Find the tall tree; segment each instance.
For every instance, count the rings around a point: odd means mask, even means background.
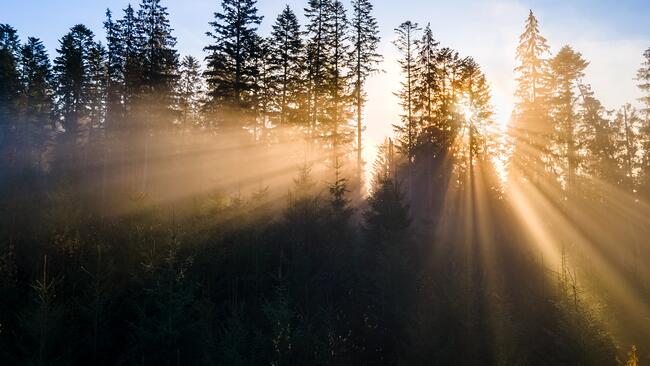
[[[465,92],[467,101],[466,122],[466,126],[468,133],[468,154],[470,174],[473,177],[473,168],[475,156],[481,151],[484,157],[487,149],[486,145],[489,126],[494,113],[490,101],[490,90],[485,76],[482,72],[479,66],[472,58],[468,57],[463,62],[462,70],[463,88]]]
[[[435,110],[439,102],[436,94],[439,92],[438,83],[438,48],[439,43],[434,39],[430,24],[428,24],[425,28],[419,44],[417,55],[415,60],[418,72],[414,84],[414,111],[421,116],[420,121],[421,125],[425,128],[430,125],[433,121]]]
[[[327,76],[325,83],[327,93],[326,106],[327,117],[324,121],[321,132],[326,139],[328,147],[332,149],[334,156],[334,160],[338,160],[346,152],[341,150],[350,140],[352,133],[348,122],[350,115],[349,73],[349,36],[348,31],[349,25],[346,15],[346,11],[341,1],[334,0],[329,8],[332,26],[326,40],[329,51],[326,66]]]
[[[644,114],[645,122],[644,126],[641,130],[641,137],[642,149],[644,153],[642,172],[642,190],[646,199],[650,198],[650,47],[644,53],[644,61],[637,73],[638,86],[644,95],[642,96],[641,101],[644,107],[642,113]]]
[[[108,124],[115,125],[120,125],[124,116],[124,107],[122,103],[122,97],[124,89],[124,45],[120,23],[114,20],[111,11],[107,9],[104,24],[104,29],[106,33],[106,64],[106,96],[106,117]]]
[[[414,160],[417,134],[417,122],[415,116],[415,108],[414,104],[415,90],[415,78],[418,70],[416,61],[417,47],[417,33],[420,29],[417,24],[407,20],[395,29],[398,37],[394,43],[401,55],[399,62],[404,79],[401,83],[401,90],[396,94],[400,100],[400,104],[404,113],[401,117],[403,125],[399,125],[395,126],[398,137],[399,147],[411,165]]]
[[[96,46],[93,40],[94,35],[86,26],[79,24],[71,28],[70,32],[63,36],[60,41],[60,47],[57,51],[59,55],[54,61],[54,67],[56,94],[56,100],[59,119],[67,137],[67,141],[73,143],[78,138],[82,128],[87,125],[90,112],[91,92],[91,78],[89,68],[90,51]]]
[[[214,30],[206,34],[213,39],[214,43],[204,48],[207,52],[205,77],[208,85],[208,94],[210,98],[207,106],[214,112],[219,112],[221,121],[225,126],[236,126],[238,119],[243,120],[245,125],[255,118],[254,108],[255,82],[259,72],[255,59],[258,51],[258,42],[257,29],[263,18],[257,14],[256,0],[222,0],[222,11],[214,14],[215,20],[210,23]]]
[[[117,25],[114,35],[115,39],[116,63],[121,65],[122,88],[121,88],[125,117],[131,119],[137,106],[142,92],[143,78],[143,57],[144,41],[140,29],[140,20],[137,16],[133,7],[129,4],[123,11],[123,17],[117,21]]]
[[[580,122],[578,113],[579,85],[581,79],[584,75],[584,70],[589,63],[583,59],[581,54],[575,51],[570,46],[565,46],[549,61],[550,97],[550,114],[555,127],[555,155],[560,158],[556,165],[562,171],[566,190],[571,195],[575,187],[579,161],[579,149],[577,135]]]
[[[546,87],[547,61],[545,57],[550,54],[549,47],[545,38],[540,34],[538,21],[531,10],[526,21],[524,32],[520,36],[516,54],[519,65],[515,68],[517,87],[515,93],[516,103],[513,115],[512,131],[515,147],[513,154],[514,165],[524,176],[537,181],[548,167],[548,158],[549,140],[551,133],[551,124],[547,117],[546,102]]]
[[[17,105],[20,89],[20,82],[18,68],[20,45],[16,30],[8,24],[0,24],[0,141],[4,147],[13,148],[11,142],[12,138],[16,135],[17,123]],[[15,155],[15,151],[9,155]]]
[[[638,70],[636,78],[639,82],[638,86],[641,90],[644,95],[640,99],[641,103],[644,105],[644,109],[642,111],[645,115],[646,121],[650,121],[650,47],[643,53],[644,59],[642,65]]]
[[[370,0],[352,0],[353,13],[351,21],[351,26],[352,30],[351,35],[354,82],[353,86],[354,102],[356,111],[357,163],[357,178],[359,181],[359,188],[362,189],[363,167],[362,153],[363,149],[363,140],[362,136],[363,128],[362,122],[363,112],[363,107],[366,101],[366,94],[364,88],[367,78],[373,73],[378,72],[378,64],[383,60],[383,56],[378,53],[378,49],[380,41],[378,24],[373,15],[373,6]]]
[[[199,61],[194,56],[185,56],[180,63],[180,74],[177,93],[179,101],[179,107],[181,115],[180,120],[180,128],[183,134],[188,129],[199,125],[200,108],[203,101],[203,80],[201,74],[201,69]]]
[[[278,113],[277,122],[279,126],[304,124],[300,112],[305,94],[304,87],[304,49],[300,31],[300,27],[297,17],[290,7],[286,6],[284,10],[279,14],[272,28],[270,43],[270,62],[271,85],[273,96],[272,107]]]
[[[40,153],[47,134],[53,130],[51,124],[52,102],[52,71],[51,64],[43,43],[38,39],[30,36],[27,41],[21,48],[20,68],[22,85],[22,95],[21,110],[27,126],[30,131],[28,145],[30,149],[33,160],[40,164]]]
[[[145,96],[151,101],[146,105],[149,113],[153,112],[158,121],[166,121],[170,123],[174,119],[171,114],[175,85],[177,80],[178,54],[175,48],[176,40],[172,35],[172,29],[169,23],[167,8],[161,5],[160,0],[142,0],[138,14],[138,21],[140,35],[143,43],[142,55],[143,67],[143,84]],[[167,128],[172,127],[168,123]]]
[[[307,71],[309,83],[309,96],[310,104],[309,111],[310,119],[309,132],[310,140],[316,137],[317,129],[324,118],[325,114],[324,108],[325,90],[325,86],[327,78],[327,63],[330,52],[328,38],[331,33],[333,25],[331,9],[332,5],[332,0],[310,0],[307,8],[305,8],[305,16],[308,21],[305,32],[306,39]]]

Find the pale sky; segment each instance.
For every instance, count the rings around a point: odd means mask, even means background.
[[[366,133],[366,145],[370,147],[392,133],[390,125],[398,121],[399,107],[393,94],[399,87],[399,73],[396,61],[397,54],[391,42],[394,38],[393,29],[407,19],[418,23],[423,27],[430,21],[435,38],[442,44],[458,50],[462,56],[472,56],[479,62],[491,83],[497,120],[502,123],[508,120],[512,106],[514,86],[515,48],[529,9],[534,11],[540,23],[540,30],[549,41],[553,53],[567,43],[591,62],[586,71],[586,81],[591,83],[597,96],[607,108],[615,108],[626,102],[634,102],[640,95],[633,78],[642,61],[642,52],[650,46],[650,0],[622,0],[618,1],[586,0],[571,1],[553,0],[536,1],[498,0],[468,0],[448,1],[426,0],[374,0],[375,13],[380,25],[382,40],[381,51],[385,56],[385,63],[380,67],[386,71],[372,78],[367,85],[369,100],[365,113]],[[129,0],[0,0],[0,23],[8,23],[15,27],[23,41],[28,36],[41,37],[53,58],[60,37],[74,24],[84,23],[103,40],[104,34],[102,27],[105,9],[110,8],[118,18]],[[169,9],[171,22],[181,55],[191,54],[202,59],[204,55],[202,49],[208,42],[205,32],[209,30],[208,23],[220,8],[220,0],[168,0],[163,2]],[[286,3],[301,17],[307,0],[258,0],[259,13],[265,17],[260,30],[262,34],[268,34],[272,23]],[[374,160],[372,148],[364,154],[370,163]]]

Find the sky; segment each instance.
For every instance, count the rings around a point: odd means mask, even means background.
[[[386,58],[380,68],[385,71],[370,78],[367,87],[369,99],[365,114],[366,161],[373,161],[374,146],[392,133],[391,125],[399,121],[399,102],[393,94],[399,87],[398,55],[392,43],[395,37],[393,30],[403,21],[410,20],[418,23],[423,27],[430,22],[435,37],[441,45],[456,49],[463,56],[473,56],[482,67],[490,83],[497,122],[507,124],[512,108],[514,87],[515,48],[529,10],[532,9],[539,21],[542,34],[547,38],[553,54],[568,43],[591,63],[586,71],[585,81],[591,84],[596,95],[608,109],[617,108],[626,102],[634,102],[640,96],[634,80],[635,74],[641,63],[643,51],[650,47],[650,0],[621,0],[615,1],[591,0],[551,0],[535,1],[501,0],[465,0],[449,1],[427,0],[374,0],[375,15],[379,23],[382,40],[380,48]],[[109,7],[118,18],[129,0],[0,0],[0,23],[8,23],[18,30],[21,39],[31,36],[41,37],[53,58],[60,37],[74,24],[83,23],[93,30],[101,39],[105,38],[102,26],[105,10]],[[180,54],[204,57],[203,48],[210,41],[205,35],[214,12],[220,10],[220,0],[163,0],[169,11]],[[275,18],[285,5],[291,6],[301,18],[307,0],[258,0],[259,13],[265,17],[260,28],[261,34],[268,34]]]

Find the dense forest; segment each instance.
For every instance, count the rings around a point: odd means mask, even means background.
[[[0,24],[0,364],[11,365],[647,365],[650,359],[650,47],[636,75],[619,75],[638,86],[643,98],[609,110],[584,80],[590,62],[568,44],[553,54],[534,13],[523,14],[516,56],[516,103],[507,129],[495,122],[489,79],[476,60],[444,45],[429,26],[406,21],[396,26],[394,46],[400,56],[401,84],[385,86],[398,96],[403,114],[371,163],[363,161],[366,90],[368,78],[382,72],[379,29],[370,0],[307,0],[301,17],[287,5],[270,19],[258,14],[255,0],[222,0],[206,29],[210,40],[202,55],[180,55],[167,9],[161,0],[143,0],[134,7],[105,13],[103,40],[84,24],[71,26],[52,56],[38,37],[22,37],[10,24]],[[269,35],[259,32],[261,21],[273,23]]]

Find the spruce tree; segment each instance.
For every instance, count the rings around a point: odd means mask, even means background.
[[[377,52],[381,38],[379,36],[379,28],[376,20],[373,15],[373,4],[368,0],[352,0],[353,13],[351,23],[352,64],[353,72],[353,95],[356,112],[357,157],[357,177],[358,178],[360,191],[363,186],[363,162],[362,158],[363,144],[363,137],[362,139],[363,127],[362,121],[363,113],[363,107],[366,101],[366,94],[364,88],[367,78],[372,74],[378,72],[378,64],[383,60],[383,56]]]
[[[137,16],[133,7],[129,4],[123,11],[123,17],[117,23],[115,30],[113,44],[109,41],[109,46],[112,46],[115,52],[114,66],[120,65],[122,69],[114,68],[116,81],[121,79],[121,91],[123,102],[124,114],[130,123],[137,106],[143,90],[144,64],[143,56],[144,52],[144,40],[140,31],[140,20]]]
[[[124,114],[124,107],[122,101],[122,97],[124,90],[124,44],[122,36],[122,29],[119,22],[113,20],[112,12],[107,9],[104,24],[104,29],[106,33],[106,74],[106,116],[108,127],[121,124]]]
[[[346,16],[346,12],[342,2],[335,0],[331,3],[330,12],[332,26],[326,40],[329,53],[326,65],[327,77],[325,81],[326,93],[326,111],[327,117],[323,122],[321,133],[326,140],[327,147],[333,151],[335,160],[340,159],[347,151],[343,150],[353,134],[349,124],[351,95],[348,87],[351,74],[349,72],[349,36],[348,32],[349,24]]]
[[[416,63],[417,45],[417,33],[420,29],[417,24],[407,20],[395,29],[398,37],[394,43],[401,55],[399,62],[404,79],[401,83],[401,90],[396,94],[400,100],[400,104],[404,113],[401,117],[402,121],[402,125],[396,125],[395,127],[399,144],[398,146],[401,151],[407,158],[409,164],[413,162],[415,155],[416,141],[418,133],[415,111],[415,82],[418,68]]]
[[[270,63],[271,85],[273,96],[272,107],[277,113],[276,123],[283,128],[288,125],[297,126],[305,122],[302,118],[300,109],[303,105],[304,89],[304,49],[300,31],[300,27],[297,17],[290,7],[286,6],[284,10],[279,14],[272,29],[270,41]]]
[[[555,165],[564,172],[564,178],[567,191],[571,194],[575,186],[579,160],[579,149],[577,135],[580,122],[576,105],[578,89],[580,80],[584,75],[584,70],[589,63],[582,58],[581,53],[575,52],[570,46],[564,46],[555,57],[549,61],[550,75],[549,74],[551,93],[549,98],[550,108],[550,113],[555,129],[555,141],[556,154],[560,160]]]
[[[178,89],[177,94],[180,113],[180,128],[183,133],[193,127],[198,127],[200,124],[200,110],[203,99],[203,80],[201,74],[201,69],[199,61],[194,56],[185,56],[180,63]]]
[[[310,102],[309,111],[310,120],[309,129],[309,135],[310,139],[314,139],[317,134],[317,130],[326,117],[325,111],[326,83],[328,77],[327,68],[330,52],[328,39],[333,27],[331,8],[332,8],[332,0],[310,0],[306,9],[305,7],[305,16],[308,21],[305,32],[306,42],[307,65],[309,86],[309,98]]]
[[[514,94],[517,100],[513,114],[512,133],[515,145],[513,156],[513,161],[516,168],[527,177],[537,181],[542,177],[544,171],[548,169],[549,141],[551,133],[551,124],[547,117],[546,97],[548,92],[546,89],[547,59],[544,57],[550,54],[546,39],[540,34],[538,21],[531,10],[527,19],[524,31],[520,37],[517,53],[519,64],[515,69],[517,76],[517,88]]]
[[[438,86],[438,72],[437,67],[438,57],[438,48],[439,42],[434,39],[430,24],[426,25],[421,39],[419,43],[419,47],[415,61],[417,66],[417,76],[413,86],[414,94],[414,111],[420,115],[420,122],[423,128],[426,128],[432,124],[435,112],[438,102],[437,98]]]
[[[169,23],[167,8],[161,5],[160,0],[142,0],[138,14],[139,33],[143,43],[142,54],[142,62],[144,95],[150,102],[146,103],[148,112],[153,112],[156,120],[169,128],[173,117],[170,112],[172,107],[174,90],[177,79],[178,55],[175,49],[176,40],[172,35],[172,29]]]
[[[71,28],[70,32],[63,36],[60,41],[60,47],[57,51],[59,55],[54,61],[55,88],[56,102],[59,120],[64,130],[69,142],[73,142],[78,137],[90,114],[91,89],[91,78],[89,66],[90,51],[96,46],[93,40],[94,34],[85,26],[80,24]]]
[[[16,30],[8,24],[0,24],[0,143],[5,147],[11,148],[11,141],[16,133],[16,118],[17,106],[20,89],[20,82],[18,68],[20,45]],[[15,152],[9,155],[15,155]]]
[[[215,42],[203,49],[207,51],[205,75],[208,87],[208,108],[212,113],[217,112],[221,123],[225,127],[237,127],[241,119],[245,125],[253,123],[255,118],[254,99],[256,88],[255,82],[259,72],[256,61],[259,38],[256,32],[263,17],[257,15],[256,0],[222,0],[222,11],[214,14],[215,20],[209,23],[214,29],[206,34]]]
[[[645,120],[650,122],[650,47],[643,53],[644,60],[636,75],[636,79],[639,83],[638,86],[641,91],[644,95],[639,99],[644,107],[642,111],[645,115]]]
[[[479,66],[472,58],[468,57],[463,61],[462,70],[463,88],[466,94],[468,111],[466,118],[466,127],[468,131],[468,155],[470,172],[473,174],[473,165],[475,156],[480,152],[486,155],[486,148],[488,129],[494,113],[490,101],[490,90],[485,76],[482,72]]]
[[[28,140],[28,148],[33,161],[39,164],[41,160],[40,157],[47,135],[52,132],[51,118],[52,108],[52,71],[51,64],[43,43],[37,38],[29,37],[27,41],[21,48],[20,68],[22,87],[21,111],[26,123],[26,127],[29,131]]]

